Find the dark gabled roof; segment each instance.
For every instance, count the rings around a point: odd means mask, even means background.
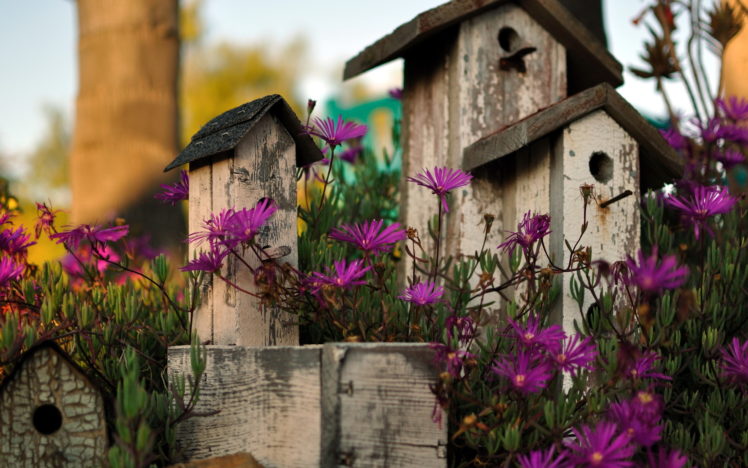
[[[349,79],[377,66],[403,56],[413,47],[435,35],[469,18],[489,9],[511,2],[518,4],[567,49],[568,73],[569,82],[574,84],[574,89],[584,89],[603,82],[618,86],[623,83],[622,66],[589,31],[556,0],[454,0],[419,14],[410,21],[400,26],[365,49],[346,63],[343,78]]]
[[[322,154],[309,135],[303,133],[303,127],[296,115],[287,103],[280,95],[274,94],[247,103],[225,112],[209,121],[193,136],[190,142],[163,171],[167,171],[185,164],[216,155],[220,155],[234,149],[242,139],[266,113],[272,112],[284,125],[296,144],[297,166],[302,166],[322,159]]]
[[[683,164],[679,156],[654,127],[649,124],[639,113],[608,84],[600,84],[535,113],[516,123],[505,127],[477,141],[463,150],[463,169],[471,170],[512,153],[584,116],[601,108],[638,142],[640,149],[640,171],[642,187],[658,188],[665,182],[680,176],[683,170]]]
[[[76,363],[72,359],[56,342],[49,340],[36,345],[25,352],[17,361],[13,367],[12,371],[6,376],[0,384],[0,396],[4,392],[9,384],[16,378],[18,373],[22,370],[24,363],[32,358],[34,354],[44,349],[50,349],[55,352],[58,356],[81,375],[83,379],[87,382],[94,388],[101,393],[101,389],[93,379],[91,379],[87,372]]]

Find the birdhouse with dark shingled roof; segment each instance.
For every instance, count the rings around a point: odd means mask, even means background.
[[[0,386],[0,466],[19,468],[100,466],[104,464],[108,443],[104,401],[101,391],[71,359],[52,341],[37,346],[26,352]]]
[[[189,144],[165,170],[189,164],[190,191],[189,198],[189,233],[205,229],[204,221],[226,209],[253,208],[262,197],[274,200],[278,209],[255,239],[281,261],[295,265],[297,261],[297,209],[296,168],[322,159],[322,154],[285,100],[280,95],[269,95],[225,112],[210,121],[193,136]],[[202,341],[222,345],[264,346],[271,345],[294,345],[298,343],[298,329],[291,317],[273,307],[263,304],[255,297],[239,292],[222,281],[212,281],[212,275],[204,275],[200,305],[194,316],[194,326]],[[228,256],[220,272],[221,276],[250,291],[257,288],[251,275],[237,265],[238,258]],[[242,259],[255,267],[258,261],[248,248]],[[194,258],[204,246],[190,245],[190,258]]]

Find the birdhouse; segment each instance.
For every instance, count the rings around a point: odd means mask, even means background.
[[[488,134],[562,100],[569,95],[600,83],[622,84],[621,66],[591,34],[556,0],[455,0],[420,14],[364,50],[345,64],[344,78],[350,78],[398,57],[404,58],[403,133],[403,174],[412,176],[423,169],[438,166],[462,167],[462,149]],[[445,225],[449,253],[470,255],[481,249],[484,230],[477,225],[488,212],[500,219],[501,206],[495,202],[501,197],[501,186],[490,166],[474,172],[474,180],[455,201]],[[424,231],[435,210],[431,193],[405,183],[402,188],[404,221]],[[499,244],[502,226],[494,229],[488,245]]]
[[[165,170],[189,164],[190,189],[189,206],[189,232],[204,230],[203,222],[212,214],[230,208],[251,208],[262,198],[272,198],[279,208],[257,237],[263,245],[269,245],[273,253],[285,262],[296,265],[297,259],[297,215],[296,168],[321,159],[322,154],[309,136],[303,133],[303,128],[296,115],[280,95],[269,95],[225,112],[210,121],[193,136],[190,143]],[[213,280],[210,275],[204,275],[205,280],[201,287],[201,304],[195,313],[194,325],[200,339],[214,344],[260,346],[298,343],[298,330],[290,316],[272,307],[263,305],[256,298],[238,291],[221,280]],[[251,275],[238,259],[228,256],[219,274],[248,291],[257,290]],[[254,267],[260,263],[249,250],[243,259]],[[190,244],[189,257],[195,257],[201,247]]]
[[[21,359],[0,387],[0,465],[20,468],[101,466],[104,462],[108,445],[103,396],[97,387],[89,380],[81,369],[54,343],[49,342],[31,349]]]
[[[682,172],[680,158],[655,129],[608,84],[601,84],[564,100],[479,140],[466,148],[463,153],[463,169],[473,171],[490,165],[500,175],[502,193],[502,225],[513,230],[526,211],[551,214],[550,254],[557,265],[568,265],[571,254],[565,245],[566,239],[572,246],[579,237],[585,211],[589,225],[580,244],[592,247],[593,258],[613,262],[638,251],[640,239],[640,222],[639,209],[642,191],[647,188],[659,188]],[[557,307],[565,329],[572,330],[577,306],[568,293],[570,277],[564,279],[562,299]],[[584,185],[591,187],[591,199],[585,210],[580,188]]]

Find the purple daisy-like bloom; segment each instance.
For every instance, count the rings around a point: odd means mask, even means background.
[[[214,245],[211,249],[206,252],[201,252],[198,257],[189,262],[183,267],[179,269],[182,271],[203,271],[212,273],[221,269],[224,260],[228,254],[228,250],[220,250]]]
[[[647,392],[643,392],[631,401],[625,401],[611,404],[608,410],[608,418],[618,426],[634,443],[648,448],[660,440],[663,427],[661,423],[661,403],[657,403],[657,395]]]
[[[212,245],[222,243],[229,243],[229,234],[228,227],[235,212],[232,207],[227,209],[222,209],[218,214],[212,213],[209,219],[203,221],[203,226],[204,230],[189,234],[188,238],[188,242],[199,245],[206,241]],[[231,248],[236,245],[230,245]]]
[[[533,214],[529,211],[523,215],[523,219],[517,226],[518,230],[511,233],[509,237],[501,244],[497,247],[512,254],[517,246],[521,247],[525,253],[529,252],[535,242],[550,234],[550,226],[551,220],[549,215]]]
[[[566,339],[562,348],[559,352],[550,354],[553,360],[558,368],[564,371],[569,372],[572,376],[576,376],[576,372],[581,369],[594,370],[593,363],[596,357],[597,351],[591,337],[585,337],[580,341],[580,334],[575,334]]]
[[[665,447],[661,446],[656,454],[650,450],[647,451],[647,464],[645,468],[684,468],[688,462],[687,457],[682,454],[677,450],[669,450]]]
[[[332,148],[340,145],[344,141],[356,138],[360,138],[364,136],[368,129],[366,125],[359,124],[349,121],[344,121],[342,116],[338,116],[337,122],[330,118],[323,119],[317,118],[314,119],[314,124],[306,129],[306,133],[316,136],[322,139]]]
[[[707,223],[707,219],[712,216],[726,213],[731,210],[737,201],[737,199],[729,194],[728,189],[712,186],[697,186],[692,188],[690,197],[682,197],[670,196],[665,199],[666,204],[676,209],[680,210],[682,215],[694,224],[694,231],[695,237],[698,241],[700,234],[700,229],[704,228],[711,234],[713,234]]]
[[[685,150],[688,146],[688,142],[685,136],[680,133],[677,129],[671,128],[666,130],[660,130],[659,132],[671,147],[677,150]]]
[[[27,248],[37,243],[30,240],[31,236],[27,234],[24,227],[21,226],[14,230],[8,229],[0,231],[0,250],[10,255],[18,256],[19,255],[25,255]]]
[[[626,280],[627,284],[633,285],[639,288],[644,294],[655,294],[664,289],[674,289],[680,287],[686,282],[689,271],[686,266],[678,266],[677,260],[674,255],[665,256],[660,263],[658,259],[657,247],[653,247],[652,253],[649,257],[645,257],[642,249],[638,253],[638,262],[629,256],[626,261],[626,264],[630,273]]]
[[[35,229],[35,235],[38,240],[42,232],[46,232],[48,235],[51,234],[57,211],[54,211],[44,203],[36,203],[37,213],[38,214]]]
[[[408,177],[407,180],[421,186],[431,189],[433,194],[437,195],[440,199],[442,208],[445,213],[449,211],[448,205],[446,201],[446,196],[450,191],[460,187],[467,186],[473,178],[471,174],[461,171],[463,170],[444,167],[437,167],[433,169],[433,173],[427,169],[413,177]]]
[[[397,88],[393,88],[388,91],[389,96],[393,98],[398,100],[402,100],[403,96],[403,88],[399,88],[395,87]]]
[[[333,228],[329,235],[329,238],[353,244],[366,253],[379,254],[391,250],[394,243],[403,240],[407,237],[407,231],[400,228],[400,223],[394,223],[382,229],[384,220],[370,220],[359,224],[351,225],[343,225],[339,228]]]
[[[254,208],[248,209],[244,208],[235,211],[228,220],[225,228],[230,239],[230,243],[236,244],[250,242],[259,231],[259,230],[277,210],[277,206],[273,200],[268,198],[263,198],[258,202]]]
[[[24,266],[16,263],[12,258],[8,257],[2,257],[0,260],[0,287],[4,286],[10,281],[19,279],[23,272]]]
[[[672,378],[668,376],[653,370],[653,366],[656,361],[662,358],[653,351],[650,350],[645,352],[631,362],[623,364],[624,375],[635,380],[648,378],[651,379],[672,380]]]
[[[344,150],[340,155],[340,159],[347,162],[351,164],[355,163],[355,162],[359,155],[363,153],[363,148],[359,145],[355,146],[352,146]],[[329,159],[328,162],[329,165]]]
[[[737,150],[733,149],[728,149],[721,151],[717,151],[714,153],[714,157],[717,161],[721,162],[725,169],[729,170],[737,165],[745,162],[745,155],[741,152]]]
[[[475,358],[475,355],[469,352],[457,349],[453,349],[446,344],[438,343],[430,343],[429,347],[434,351],[434,360],[437,365],[445,367],[447,372],[454,378],[458,378],[460,376],[465,360]]]
[[[317,272],[312,272],[312,278],[321,286],[328,285],[349,290],[352,286],[367,284],[362,278],[371,268],[370,266],[364,267],[362,260],[355,260],[349,263],[345,260],[333,262],[334,269],[327,268],[327,275]],[[313,293],[319,291],[318,287]]]
[[[566,336],[562,329],[559,325],[552,325],[546,329],[541,328],[540,318],[536,315],[530,315],[527,320],[527,323],[523,325],[510,319],[509,322],[512,328],[515,337],[520,344],[527,349],[531,349],[538,347],[548,350],[552,353],[560,352],[561,342]]]
[[[607,421],[602,421],[593,428],[584,425],[581,430],[573,429],[572,431],[578,440],[564,442],[570,452],[569,457],[571,462],[577,467],[612,468],[626,468],[633,467],[634,463],[628,460],[634,455],[636,448],[630,444],[630,438],[625,434],[621,433],[615,424]]]
[[[731,96],[727,99],[717,99],[716,101],[717,107],[724,117],[735,122],[748,119],[748,100],[735,96]]]
[[[128,234],[129,228],[127,225],[117,226],[106,228],[100,226],[84,224],[68,231],[63,232],[50,235],[49,238],[55,240],[58,244],[62,243],[69,248],[76,249],[82,240],[87,240],[92,243],[100,243],[115,242],[123,238]]]
[[[547,385],[547,382],[552,378],[553,373],[547,361],[537,354],[522,350],[511,356],[505,356],[499,361],[495,361],[491,369],[496,374],[504,377],[508,379],[514,389],[524,394],[541,392]]]
[[[405,289],[399,298],[410,303],[421,306],[434,304],[440,300],[444,292],[444,288],[431,281],[426,281],[428,282],[415,284]]]
[[[457,332],[457,337],[460,343],[465,344],[475,336],[476,330],[476,324],[470,316],[459,317],[455,315],[450,315],[445,321],[445,328],[447,332],[447,335],[450,340],[453,338],[455,329]]]
[[[170,185],[166,184],[161,184],[162,191],[153,196],[155,198],[169,204],[175,205],[177,201],[186,200],[189,198],[189,180],[187,171],[182,170],[180,173],[180,181]]]
[[[721,365],[724,377],[729,381],[740,384],[748,384],[748,341],[742,342],[735,336],[731,341],[729,345],[721,350],[722,360]]]
[[[556,456],[554,447],[553,446],[546,450],[540,450],[534,451],[527,455],[518,455],[518,462],[521,468],[563,468],[567,466],[565,453],[562,453]]]

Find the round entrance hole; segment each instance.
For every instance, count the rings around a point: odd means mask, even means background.
[[[598,151],[592,154],[589,161],[589,169],[591,174],[595,180],[603,184],[609,182],[613,176],[613,159],[604,152]]]
[[[33,424],[35,429],[42,434],[47,435],[52,434],[61,428],[62,424],[62,414],[56,406],[52,404],[45,404],[40,406],[34,411],[33,418]]]
[[[498,37],[498,41],[500,46],[503,50],[507,52],[511,52],[515,48],[517,44],[519,39],[519,35],[513,28],[509,27],[503,27],[499,30]]]

